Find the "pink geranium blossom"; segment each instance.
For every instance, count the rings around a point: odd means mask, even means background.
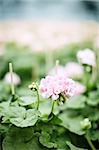
[[[50,98],[51,96],[52,100],[54,100],[58,99],[60,94],[63,94],[68,97],[71,96],[73,96],[75,93],[75,82],[71,79],[70,79],[63,75],[55,75],[53,76],[49,75],[47,76],[41,80],[39,88],[41,94],[43,98]]]

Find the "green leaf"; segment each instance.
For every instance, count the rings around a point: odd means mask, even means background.
[[[26,111],[24,115],[24,117],[17,116],[14,118],[10,118],[10,122],[18,127],[25,127],[34,126],[38,119],[39,113],[39,112],[33,109],[30,109]]]
[[[99,92],[98,94],[99,91],[95,91],[90,93],[89,92],[89,97],[87,101],[87,104],[93,106],[97,106],[99,103]]]
[[[6,83],[4,81],[0,81],[0,103],[6,100],[8,100],[8,95],[10,92],[10,86]]]
[[[37,138],[35,135],[34,133],[33,135],[33,129],[31,128],[23,128],[11,127],[8,133],[3,142],[3,150],[46,150],[46,149],[40,146]]]
[[[1,124],[0,122],[0,133],[4,133],[8,132],[9,126],[6,124]]]
[[[91,121],[98,121],[99,119],[99,111],[98,107],[94,107],[87,105],[86,106],[83,110],[82,108],[81,115],[85,117],[83,118],[87,118],[87,116],[90,120]],[[93,112],[94,112],[94,113],[93,114]]]
[[[10,101],[6,101],[8,102],[4,102],[0,103],[0,117],[4,115],[8,110],[9,109],[9,105]]]
[[[85,105],[86,97],[82,95],[77,95],[79,96],[74,96],[69,99],[66,104],[67,108],[76,109],[81,109],[85,107]]]
[[[80,124],[83,119],[82,116],[76,116],[72,114],[71,114],[67,111],[65,111],[65,112],[59,115],[59,117],[62,121],[61,125],[65,127],[67,129],[74,133],[78,134],[79,135],[83,135],[84,133],[84,132],[81,127],[81,124]]]
[[[49,124],[45,124],[41,126],[41,130],[42,130],[41,134],[39,138],[40,143],[44,146],[48,148],[52,148],[51,149],[55,148],[65,150],[67,149],[67,146],[65,142],[63,141],[68,141],[70,140],[69,135],[65,128],[60,126],[56,126],[48,123]]]
[[[51,120],[50,119],[50,123],[55,125],[59,125],[63,122],[62,121],[58,116],[53,114],[53,116]]]
[[[88,129],[88,134],[91,140],[96,141],[97,139],[99,143],[99,130],[97,129],[90,129],[89,131]]]
[[[46,101],[42,101],[40,104],[39,110],[41,114],[41,116],[48,116],[51,112],[52,104],[50,100],[44,100]]]
[[[56,148],[57,147],[56,143],[55,143],[51,141],[51,137],[49,133],[45,131],[42,131],[41,135],[39,139],[40,143],[44,146],[48,148]]]
[[[77,147],[72,144],[68,141],[65,143],[69,146],[70,150],[85,150],[81,148],[79,148]]]
[[[37,98],[36,97],[28,96],[23,96],[22,98],[21,96],[18,100],[18,102],[21,106],[25,106],[30,105],[34,103],[35,103]]]
[[[6,123],[8,120],[9,122],[11,118],[15,118],[19,117],[20,118],[24,118],[25,114],[25,110],[26,112],[25,108],[17,106],[10,106],[5,110],[3,120],[2,118],[3,121],[1,122]]]
[[[38,111],[34,109],[30,109],[26,110],[24,107],[14,106],[10,106],[6,113],[5,114],[3,118],[3,123],[6,123],[8,120],[13,124],[18,127],[23,127],[34,126],[34,125],[37,121],[38,120],[39,112]]]

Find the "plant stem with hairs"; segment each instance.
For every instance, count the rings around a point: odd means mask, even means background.
[[[12,63],[9,63],[9,70],[11,78],[11,91],[13,97],[15,94],[15,90],[13,80],[13,68]]]

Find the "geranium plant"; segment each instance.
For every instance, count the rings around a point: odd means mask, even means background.
[[[72,62],[73,68],[75,65],[81,70],[79,75],[77,71],[77,78],[75,78],[76,73],[75,71],[74,77],[71,70],[72,68],[70,64],[70,70],[68,65],[62,66],[61,67],[58,63],[54,68],[52,75],[51,72],[43,78],[36,82],[32,82],[28,87],[25,84],[22,88],[18,87],[17,88],[18,84],[14,84],[14,72],[12,67],[12,63],[9,63],[10,80],[11,81],[7,83],[5,79],[3,84],[0,84],[1,97],[0,100],[0,135],[1,149],[6,150],[55,150],[84,150],[82,149],[94,150],[98,149],[99,141],[99,86],[97,78],[93,79],[93,69],[97,66],[95,54],[92,50],[83,50],[83,55],[78,52],[77,57],[79,59],[80,65],[76,63],[76,64]],[[90,53],[90,61],[85,60],[86,56],[86,52]],[[6,94],[4,95],[1,94],[5,91]],[[68,74],[66,75],[67,70],[68,70]],[[90,62],[92,57],[92,63]],[[84,59],[84,62],[80,60]],[[58,69],[62,68],[61,71]],[[80,58],[84,56],[85,58]],[[65,67],[68,66],[68,69]]]

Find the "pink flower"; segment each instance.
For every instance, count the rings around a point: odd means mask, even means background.
[[[75,62],[68,62],[65,67],[65,73],[67,76],[68,77],[74,79],[81,79],[83,77],[84,71],[82,66]]]
[[[63,66],[59,65],[57,66],[56,66],[49,71],[48,73],[49,75],[53,75],[60,74],[60,75],[65,74],[65,68]]]
[[[40,92],[43,98],[50,98],[51,96],[52,100],[54,100],[58,99],[60,94],[63,94],[69,97],[69,96],[73,96],[75,93],[75,82],[71,79],[70,79],[63,75],[57,75],[59,74],[52,76],[48,75],[50,76],[47,76],[41,80],[39,87]]]
[[[85,86],[82,84],[78,82],[74,82],[76,83],[76,87],[75,94],[80,95],[78,94],[83,94],[86,90],[86,86]]]

